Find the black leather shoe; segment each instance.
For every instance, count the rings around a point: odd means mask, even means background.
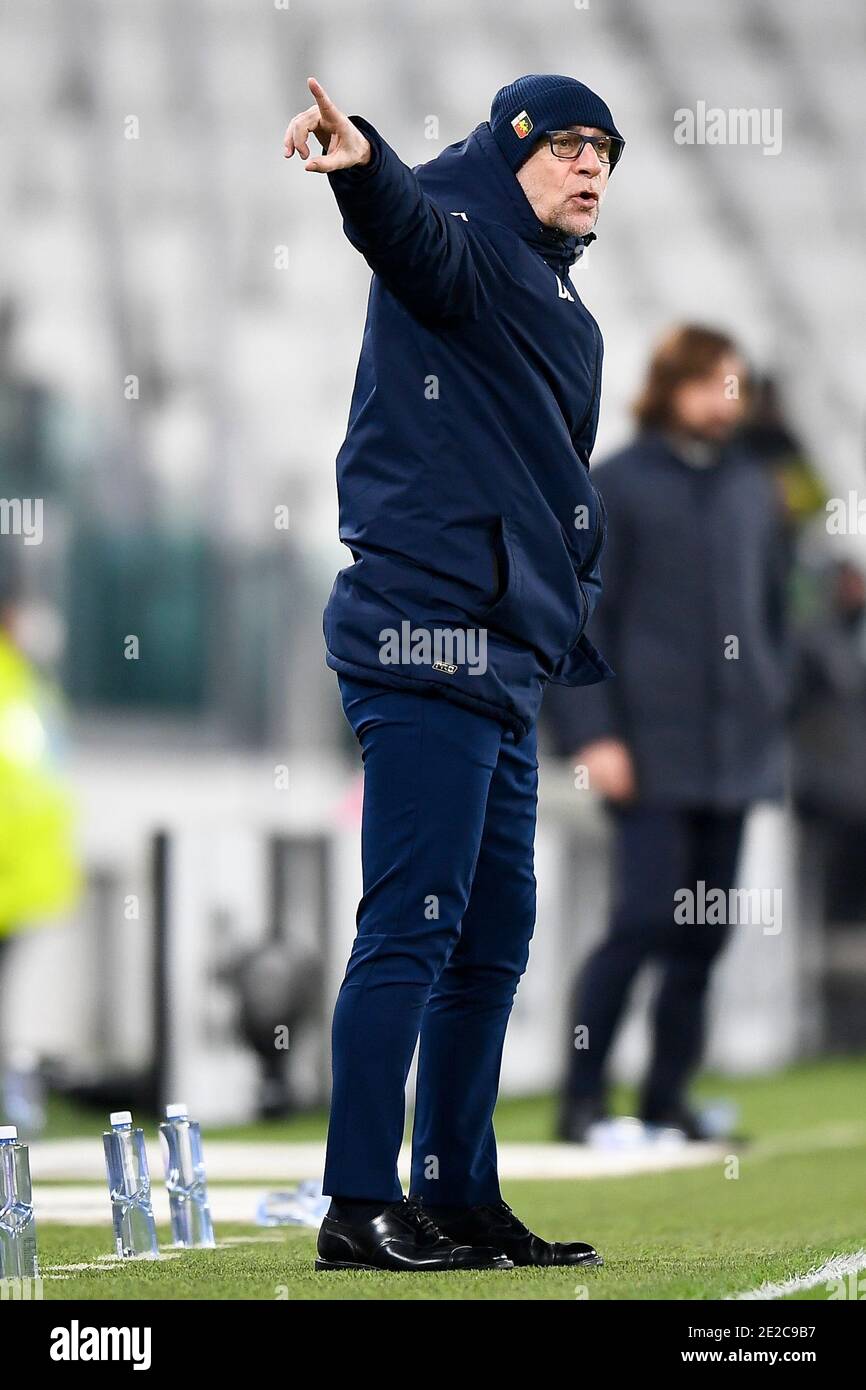
[[[416,1203],[404,1199],[401,1203],[387,1206],[380,1214],[362,1223],[352,1224],[326,1216],[319,1231],[316,1270],[367,1269],[390,1271],[508,1270],[514,1265],[499,1249],[475,1244],[457,1242],[445,1236]]]
[[[701,1115],[687,1106],[679,1106],[663,1112],[641,1112],[641,1119],[645,1124],[657,1127],[677,1129],[691,1142],[701,1142],[735,1143],[739,1145],[749,1144],[749,1137],[741,1133],[718,1133],[707,1127]]]
[[[503,1200],[496,1204],[470,1207],[458,1216],[446,1219],[436,1213],[435,1220],[440,1230],[452,1240],[472,1244],[490,1246],[503,1251],[515,1266],[603,1266],[603,1259],[591,1245],[582,1242],[564,1243],[546,1241],[530,1232],[519,1220]],[[435,1215],[431,1209],[427,1215]]]
[[[663,1113],[641,1113],[640,1119],[646,1124],[657,1127],[679,1130],[689,1141],[701,1141],[710,1138],[703,1128],[700,1116],[695,1112],[683,1106],[670,1109]]]

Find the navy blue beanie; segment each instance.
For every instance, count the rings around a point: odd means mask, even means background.
[[[570,77],[552,74],[530,74],[522,77],[497,92],[491,105],[490,126],[498,145],[513,171],[517,171],[536,148],[537,138],[549,131],[579,125],[598,128],[622,139],[614,124],[611,113],[605,102],[582,83]]]

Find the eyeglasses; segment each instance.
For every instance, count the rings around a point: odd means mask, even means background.
[[[625,143],[623,139],[606,133],[599,135],[587,135],[567,130],[555,130],[547,133],[550,149],[555,157],[565,160],[571,160],[578,157],[583,151],[586,144],[592,145],[600,162],[613,168],[621,157]]]

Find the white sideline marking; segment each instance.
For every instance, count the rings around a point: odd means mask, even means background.
[[[738,1150],[736,1143],[696,1143],[614,1152],[561,1143],[505,1143],[499,1146],[499,1167],[503,1180],[588,1180],[720,1165],[730,1153],[738,1153],[744,1163],[754,1163],[789,1154],[843,1148],[866,1142],[866,1126],[860,1122],[831,1124],[755,1142]],[[205,1147],[214,1221],[254,1224],[256,1208],[265,1190],[285,1188],[298,1179],[319,1177],[323,1169],[324,1144],[315,1142],[296,1143],[225,1141],[214,1140]],[[100,1145],[88,1139],[37,1141],[30,1148],[38,1220],[65,1224],[110,1225],[111,1211],[104,1176],[104,1161]],[[156,1220],[164,1224],[170,1219],[165,1187],[155,1178],[152,1195]],[[400,1159],[401,1177],[408,1177],[409,1153],[404,1147]],[[161,1156],[157,1150],[151,1167],[154,1174],[161,1172]],[[258,1240],[276,1239],[263,1233]]]
[[[746,1150],[749,1157],[768,1158],[825,1149],[843,1148],[866,1142],[866,1126],[861,1122],[842,1122],[817,1127],[811,1130],[797,1131],[771,1138],[757,1141]]]
[[[831,1149],[866,1142],[866,1126],[861,1121],[830,1124],[754,1142],[740,1149],[732,1140],[715,1143],[686,1143],[679,1146],[660,1145],[632,1150],[611,1151],[564,1143],[503,1143],[498,1146],[500,1175],[506,1179],[591,1178],[670,1170],[716,1163],[733,1151],[752,1161],[821,1148]],[[206,1140],[205,1153],[209,1181],[261,1182],[275,1188],[296,1180],[320,1176],[324,1165],[324,1143],[316,1141],[282,1143],[277,1141]],[[30,1146],[31,1170],[34,1183],[48,1181],[99,1183],[105,1193],[104,1157],[100,1143],[87,1138],[35,1141]],[[154,1194],[161,1188],[156,1175],[162,1172],[162,1154],[156,1146],[148,1146]],[[400,1176],[408,1176],[410,1151],[404,1147],[400,1156]]]
[[[261,1236],[238,1236],[226,1237],[216,1242],[216,1248],[225,1248],[240,1245],[270,1243],[284,1244],[283,1237],[276,1235],[265,1235]]]
[[[99,1185],[73,1184],[51,1184],[34,1190],[34,1202],[38,1223],[77,1224],[110,1228],[112,1221],[111,1208],[107,1193]],[[210,1206],[215,1224],[226,1223],[254,1224],[256,1208],[264,1193],[263,1187],[245,1184],[225,1185],[211,1185],[209,1192]],[[284,1242],[284,1236],[263,1229],[261,1234],[241,1237],[224,1237],[218,1241],[218,1247],[255,1242]],[[164,1189],[155,1188],[152,1194],[154,1214],[158,1223],[166,1225],[169,1221],[169,1203]],[[178,1249],[169,1243],[160,1244],[160,1259],[172,1259],[187,1254],[195,1255],[201,1252]],[[112,1255],[98,1257],[106,1264],[129,1263]],[[106,1243],[111,1241],[107,1230]],[[55,1266],[64,1269],[71,1266]]]
[[[750,1300],[773,1300],[833,1281],[845,1279],[849,1274],[855,1273],[866,1267],[866,1249],[862,1248],[853,1254],[833,1256],[808,1272],[777,1283],[768,1281],[757,1288],[737,1294],[727,1296],[729,1300],[739,1301]]]
[[[85,1271],[109,1271],[115,1267],[141,1261],[154,1262],[177,1258],[183,1251],[168,1250],[164,1247],[159,1247],[162,1252],[158,1257],[146,1255],[122,1258],[114,1254],[101,1254],[92,1262],[62,1263],[48,1266],[42,1271],[43,1277],[58,1279],[67,1279],[74,1273]]]
[[[63,1263],[47,1266],[41,1273],[41,1277],[54,1280],[67,1280],[75,1273],[86,1271],[104,1271],[129,1262],[114,1254],[101,1254],[92,1262]],[[215,1244],[217,1249],[233,1247],[239,1245],[270,1243],[285,1243],[280,1235],[264,1235],[262,1236],[241,1236],[227,1237]],[[186,1252],[174,1250],[161,1244],[162,1259],[175,1258]]]
[[[81,1271],[108,1268],[108,1259],[115,1261],[116,1257],[104,1257],[99,1257],[100,1263],[92,1262],[64,1263],[49,1266],[42,1272],[51,1275],[57,1275],[58,1271],[80,1272]]]
[[[593,1178],[694,1167],[718,1161],[730,1151],[728,1145],[703,1143],[655,1146],[633,1150],[610,1151],[563,1143],[511,1143],[498,1145],[500,1175],[507,1180],[527,1178]],[[223,1141],[205,1139],[205,1157],[209,1182],[259,1182],[275,1189],[300,1179],[320,1177],[324,1166],[325,1142]],[[101,1146],[87,1138],[60,1140],[37,1140],[30,1145],[31,1171],[34,1184],[52,1181],[98,1183],[103,1202],[108,1203]],[[160,1150],[148,1147],[154,1200],[158,1200],[162,1162]],[[399,1160],[400,1176],[408,1179],[411,1153],[404,1145]],[[51,1190],[40,1189],[40,1204]]]

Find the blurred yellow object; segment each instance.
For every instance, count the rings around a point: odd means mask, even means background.
[[[42,711],[51,702],[51,693],[13,644],[0,631],[0,937],[72,907],[82,881],[73,846],[71,800],[51,764],[48,735]]]

